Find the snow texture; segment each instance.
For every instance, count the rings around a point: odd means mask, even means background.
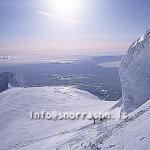
[[[105,141],[104,142],[101,147],[102,147],[101,150],[123,150],[149,150],[150,136],[150,128],[149,130],[150,119],[149,114],[150,116],[150,100],[149,100],[140,107],[133,112],[129,114],[128,119],[127,119],[122,122],[118,124],[118,126],[117,130],[115,130],[112,136]]]
[[[95,96],[85,91],[69,87],[34,87],[30,88],[13,88],[6,91],[0,93],[0,137],[0,150],[15,149],[24,148],[28,150],[32,149],[42,150],[45,146],[48,150],[48,147],[56,147],[58,142],[62,140],[64,143],[66,136],[70,138],[70,136],[77,130],[82,127],[93,123],[93,120],[87,120],[89,119],[83,120],[82,119],[76,120],[59,120],[55,121],[51,120],[31,120],[30,113],[31,111],[36,112],[48,111],[53,112],[51,111],[64,112],[76,112],[74,113],[81,112],[103,112],[109,109],[116,104],[116,101],[112,102],[104,101],[100,100]],[[44,142],[44,144],[40,144],[36,149],[33,146]]]
[[[149,99],[150,99],[150,90],[149,92],[150,86],[150,30],[148,30],[143,36],[135,41],[129,48],[127,53],[122,59],[121,63],[119,67],[120,77],[122,84],[123,106],[123,110],[127,112],[133,111]]]

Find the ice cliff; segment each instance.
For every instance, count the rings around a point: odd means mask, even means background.
[[[149,99],[150,99],[150,30],[148,30],[143,36],[135,41],[129,48],[127,54],[123,57],[121,62],[119,68],[120,77],[122,85],[122,96],[123,110],[127,112],[133,111]]]

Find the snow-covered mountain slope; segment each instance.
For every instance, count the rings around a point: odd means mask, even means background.
[[[150,100],[144,104],[140,107],[131,113],[130,112],[128,116],[126,119],[115,121],[112,120],[108,121],[98,122],[98,123],[94,125],[94,124],[87,126],[77,131],[73,134],[69,137],[71,138],[66,141],[64,139],[63,143],[59,143],[56,147],[62,150],[149,150],[150,136],[150,127],[149,129],[150,119],[149,117],[150,113]],[[34,145],[36,149],[38,145]],[[41,143],[41,145],[43,144],[45,143]]]
[[[150,121],[149,114],[150,116],[150,100],[144,104],[140,107],[131,113],[130,112],[128,116],[126,119],[115,121],[117,120],[114,120],[98,122],[95,124],[91,124],[83,127],[78,130],[71,132],[65,134],[50,141],[47,139],[38,143],[33,144],[28,147],[30,149],[38,149],[39,147],[43,150],[48,149],[48,148],[52,150],[58,149],[59,150],[122,150],[149,150],[150,136],[150,131],[149,127]],[[57,146],[51,146],[56,142],[57,140]]]
[[[101,150],[122,150],[120,149],[127,150],[149,150],[150,148],[149,146],[150,142],[150,130],[149,126],[150,122],[150,100],[144,104],[135,111],[130,114],[129,113],[128,119],[124,120],[120,125],[116,131],[114,131],[114,133],[108,140],[104,141],[103,145]]]
[[[76,120],[59,120],[55,121],[51,120],[31,120],[30,112],[52,111],[65,112],[103,112],[109,109],[118,102],[112,102],[102,101],[93,95],[87,92],[77,89],[66,87],[37,87],[33,88],[13,88],[9,90],[5,91],[0,94],[0,150],[14,149],[22,148],[27,150],[32,149],[48,149],[48,147],[56,147],[59,141],[63,138],[63,143],[68,136],[70,140],[70,136],[77,130],[83,126],[93,123],[93,120],[87,120],[89,119],[83,120],[82,119]],[[41,145],[35,148],[32,145],[36,145],[42,142],[45,144],[39,144]],[[67,137],[62,135],[68,132]]]
[[[149,99],[150,99],[150,90],[149,92],[150,86],[150,40],[150,30],[148,30],[142,37],[137,40],[130,46],[128,51],[126,55],[123,58],[120,65],[119,69],[120,73],[120,77],[122,84],[123,106],[124,110],[125,111],[129,112],[134,110],[137,108]]]

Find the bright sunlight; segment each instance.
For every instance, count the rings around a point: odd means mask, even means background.
[[[51,7],[51,8],[54,14],[65,17],[77,17],[77,15],[81,12],[81,8],[82,2],[81,0],[52,0],[50,1]]]

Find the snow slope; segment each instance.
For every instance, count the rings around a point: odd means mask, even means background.
[[[72,134],[68,140],[69,141],[63,141],[63,143],[59,143],[57,146],[58,149],[63,150],[149,150],[150,138],[150,127],[149,129],[150,119],[149,117],[150,113],[150,100],[144,104],[133,112],[129,114],[127,118],[116,122],[117,121],[108,121],[98,122],[96,125],[92,124],[81,129]],[[43,144],[45,143],[40,143]]]
[[[49,139],[36,143],[29,147],[29,149],[38,149],[39,147],[43,150],[49,149],[56,150],[54,149],[63,150],[149,150],[150,136],[150,131],[149,127],[150,121],[149,114],[150,116],[150,100],[144,104],[133,112],[129,114],[127,118],[122,120],[114,121],[112,120],[108,121],[98,122],[95,124],[91,124],[83,127],[78,130],[70,132],[61,136],[57,140],[57,147],[54,147],[51,145],[53,141],[49,141]],[[52,139],[55,140],[57,139]]]
[[[65,134],[63,142],[66,138],[66,133],[68,133],[67,136],[70,140],[70,135],[74,134],[70,131],[75,131],[82,127],[94,122],[91,120],[60,120],[56,121],[50,120],[31,120],[30,115],[30,111],[37,111],[39,112],[44,111],[48,111],[71,112],[103,112],[111,108],[117,102],[112,102],[102,101],[93,95],[87,92],[77,89],[66,87],[37,87],[33,88],[13,88],[9,90],[5,91],[0,94],[0,140],[0,150],[13,149],[23,148],[24,149],[48,149],[48,147],[56,147],[58,142],[63,138],[63,134]],[[34,148],[34,146],[42,142],[45,144],[41,144]]]
[[[122,150],[120,149],[127,150],[148,150],[150,149],[149,144],[150,146],[150,130],[149,126],[150,122],[150,100],[144,104],[135,111],[130,114],[129,113],[129,118],[125,120],[122,124],[122,126],[120,126],[110,138],[103,143],[102,148],[101,150]]]
[[[138,39],[130,46],[128,51],[126,55],[123,58],[119,67],[120,75],[120,77],[122,84],[123,105],[124,111],[125,111],[129,112],[134,110],[137,108],[149,99],[150,99],[150,91],[149,93],[150,85],[150,60],[149,62],[150,54],[150,30],[148,30],[142,37]]]

